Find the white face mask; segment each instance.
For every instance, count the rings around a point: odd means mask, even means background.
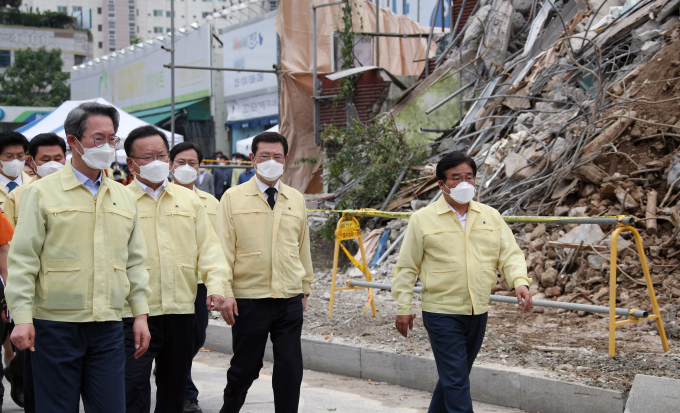
[[[40,165],[36,165],[36,172],[39,177],[43,178],[51,174],[59,171],[64,168],[64,164],[54,161],[50,161]]]
[[[83,148],[84,153],[80,153],[76,148],[76,150],[82,157],[83,161],[87,164],[87,166],[93,169],[108,169],[113,161],[115,153],[115,148],[106,143],[100,147],[84,148],[78,140],[79,145]]]
[[[475,187],[467,182],[462,182],[452,189],[444,184],[443,185],[450,191],[448,195],[455,201],[460,204],[466,204],[470,202],[473,198],[475,194]]]
[[[257,172],[261,177],[267,181],[272,182],[278,180],[284,172],[284,165],[272,159],[261,163],[257,163],[255,168]]]
[[[174,169],[173,175],[178,182],[186,185],[192,183],[196,180],[198,173],[194,168],[189,165],[184,165]]]
[[[154,160],[154,161],[148,164],[140,166],[135,163],[140,169],[139,177],[144,179],[152,183],[159,183],[163,181],[168,177],[169,171],[169,163],[158,160]]]
[[[2,165],[2,172],[9,177],[15,178],[19,176],[23,170],[25,163],[19,160],[15,159],[9,162],[5,161],[1,161]]]

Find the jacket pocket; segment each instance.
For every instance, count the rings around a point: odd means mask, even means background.
[[[282,213],[278,229],[277,237],[278,241],[287,246],[295,249],[299,248],[299,239],[302,228],[302,215],[292,211],[284,210]]]
[[[116,251],[115,258],[122,259],[127,259],[118,251],[127,251],[128,244],[131,232],[133,227],[135,214],[118,208],[103,206],[102,210],[105,222],[107,222],[108,234],[108,239]]]
[[[109,308],[120,310],[123,309],[124,305],[130,290],[130,286],[125,263],[117,260],[112,260],[111,264],[109,284]]]
[[[284,290],[291,292],[301,291],[302,287],[302,279],[305,275],[305,271],[299,257],[299,253],[295,252],[284,252],[281,261],[280,259],[283,278],[285,281]]]
[[[188,257],[185,257],[179,256],[175,265],[175,280],[174,292],[176,304],[181,304],[194,303],[197,291],[197,284],[198,278],[195,264],[190,263],[192,258]]]
[[[427,278],[423,280],[428,295],[423,296],[423,301],[434,304],[453,305],[460,305],[464,304],[466,296],[469,295],[467,285],[466,272],[461,270],[460,265],[454,264],[451,269],[433,270],[428,271]]]
[[[85,264],[83,260],[77,259],[66,259],[62,260],[43,260],[43,280],[42,284],[45,301],[44,308],[50,310],[84,310],[89,286],[89,281],[84,273]]]
[[[265,289],[269,288],[269,273],[268,258],[266,253],[266,249],[262,246],[247,247],[237,248],[236,253],[234,272],[233,288],[238,289],[256,288]]]
[[[149,275],[149,286],[151,290],[151,294],[148,301],[149,306],[161,304],[161,293],[160,270],[154,259],[148,259],[144,264],[147,271]]]

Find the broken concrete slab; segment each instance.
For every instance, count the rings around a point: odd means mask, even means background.
[[[558,239],[558,242],[574,244],[579,244],[582,242],[586,245],[596,244],[605,238],[605,234],[599,225],[587,224],[583,224],[574,228],[563,236]]]
[[[479,52],[487,70],[492,73],[498,68],[503,68],[507,54],[508,45],[512,32],[511,26],[514,9],[510,2],[503,1],[497,3],[494,10],[486,20],[486,32],[483,38],[484,42]]]
[[[636,375],[631,388],[626,405],[625,413],[646,413],[650,412],[659,413],[677,413],[680,408],[680,380],[638,374]]]
[[[636,209],[639,207],[639,203],[635,200],[633,196],[622,188],[618,186],[615,190],[615,195],[618,201],[623,204],[625,197],[625,201],[624,210],[630,210]]]
[[[602,183],[607,176],[607,174],[595,165],[591,164],[587,164],[581,166],[574,171],[574,175],[588,182],[598,185]]]
[[[505,167],[505,173],[508,178],[512,176],[517,171],[522,168],[527,167],[528,163],[527,159],[520,155],[515,153],[509,153],[506,157],[504,161]]]

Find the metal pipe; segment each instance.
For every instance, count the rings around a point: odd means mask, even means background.
[[[376,33],[379,33],[379,22],[380,18],[379,17],[380,13],[379,0],[375,0],[376,8]],[[376,66],[380,67],[380,63],[379,42],[379,36],[376,40]]]
[[[615,225],[620,223],[624,225],[632,225],[636,222],[634,217],[592,217],[553,217],[531,216],[501,216],[505,222],[536,222],[562,224],[592,224]]]
[[[204,66],[193,66],[177,65],[171,64],[169,65],[164,65],[164,67],[171,69],[183,69],[206,70],[227,71],[246,72],[269,73],[278,73],[277,69],[257,69],[235,68],[212,67]]]
[[[320,120],[318,116],[318,112],[319,103],[317,93],[317,69],[318,71],[317,62],[317,18],[316,7],[312,7],[313,11],[313,46],[314,44],[313,53],[313,94],[314,112],[313,116],[314,138],[315,144],[318,145],[320,140],[319,135]]]
[[[408,164],[401,172],[399,176],[388,195],[383,204],[380,210],[381,211],[385,211],[385,210],[389,204],[390,201],[396,192],[407,171],[409,168]],[[373,221],[377,223],[379,219],[379,217],[375,217]],[[411,158],[412,157],[409,157],[409,162]]]
[[[430,30],[428,35],[425,53],[425,75],[426,79],[430,75],[429,70],[429,59],[430,45],[433,35],[434,26],[436,25],[436,18],[439,8],[441,2],[438,1],[431,23]]]
[[[463,0],[461,6],[458,16],[456,20],[455,25],[451,33],[453,38],[454,37],[455,37],[457,33],[458,29],[466,4],[467,0]]]
[[[171,63],[170,61],[171,69],[170,67],[171,73],[171,148],[175,146],[175,77],[175,18],[174,1],[176,0],[171,0]]]
[[[593,313],[609,314],[609,307],[573,303],[545,300],[532,300],[533,305],[536,306],[563,309],[571,311],[583,311]],[[649,317],[649,313],[643,310],[616,308],[614,314],[626,317],[633,317],[643,319]],[[387,290],[391,291],[391,285],[380,283],[350,280],[349,285],[356,287],[363,287]],[[513,297],[496,295],[490,295],[490,301],[507,303],[512,304],[518,304],[517,298]],[[413,287],[414,293],[421,293],[422,287]]]
[[[445,98],[434,106],[427,110],[425,111],[426,115],[428,115],[445,104],[446,103],[463,92],[476,84],[476,80],[475,82],[471,82],[462,87],[452,94]]]

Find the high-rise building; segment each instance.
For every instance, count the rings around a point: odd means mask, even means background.
[[[163,35],[170,31],[171,4],[169,0],[23,0],[21,8],[30,7],[44,11],[64,12],[77,18],[79,28],[89,29],[92,33],[95,59],[128,46],[137,38],[144,40]],[[275,9],[278,4],[278,0],[175,0],[175,28],[188,27],[193,23],[203,24],[208,20],[213,20],[213,25],[218,32],[225,27],[242,22]]]

